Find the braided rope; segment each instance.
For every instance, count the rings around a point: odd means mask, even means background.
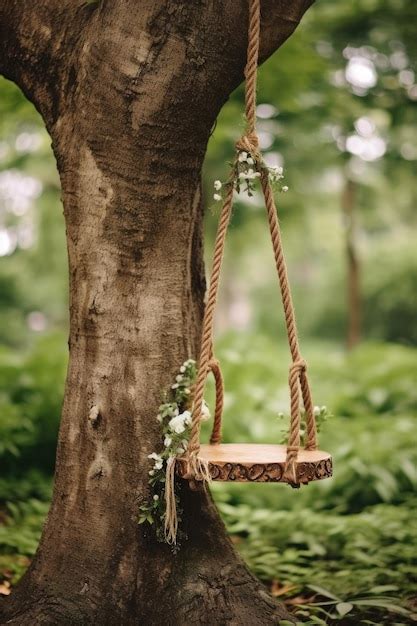
[[[223,259],[227,229],[230,220],[233,202],[234,185],[230,185],[228,191],[221,213],[215,244],[213,258],[211,278],[206,306],[204,315],[199,365],[194,395],[194,404],[192,418],[192,426],[188,450],[188,455],[190,471],[195,470],[197,457],[200,446],[200,434],[202,409],[206,379],[209,371],[209,366],[212,356],[213,334],[213,323],[222,263]]]
[[[283,305],[288,341],[292,359],[289,374],[291,417],[284,476],[287,481],[297,485],[297,458],[300,445],[301,416],[300,411],[300,391],[305,411],[307,436],[305,448],[309,450],[317,449],[317,433],[312,398],[307,373],[307,365],[300,352],[295,316],[276,208],[272,190],[259,147],[259,141],[256,131],[256,99],[260,28],[260,0],[249,0],[249,16],[247,62],[245,69],[246,88],[245,93],[245,108],[247,124],[246,132],[236,144],[237,155],[242,149],[250,153],[261,173],[261,184],[266,207]],[[214,250],[211,278],[203,323],[199,366],[195,390],[191,434],[188,449],[188,474],[198,479],[207,479],[208,471],[199,458],[201,418],[205,386],[208,373],[212,370],[216,383],[216,408],[211,443],[219,443],[221,439],[221,416],[223,405],[223,381],[218,361],[213,358],[213,323],[227,231],[232,211],[234,187],[232,180],[221,212]]]
[[[210,439],[210,444],[220,444],[222,437],[222,416],[224,400],[224,383],[219,361],[213,357],[209,363],[209,369],[212,373],[215,381],[216,397],[215,411],[214,416],[212,433]]]

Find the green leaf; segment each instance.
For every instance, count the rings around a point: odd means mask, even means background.
[[[352,604],[348,602],[341,602],[336,605],[336,609],[340,616],[342,617],[346,615],[354,608],[353,604]]]
[[[308,585],[308,589],[309,588],[322,596],[332,599],[338,602],[342,602],[342,600],[331,592],[319,586],[313,585]]]
[[[393,603],[383,600],[373,599],[362,599],[354,601],[355,606],[369,606],[377,608],[383,608],[389,611],[400,614],[405,615],[409,615],[410,611],[399,605],[391,604]]]

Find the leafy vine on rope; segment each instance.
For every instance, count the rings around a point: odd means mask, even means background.
[[[164,525],[166,512],[165,489],[166,472],[168,459],[183,455],[187,448],[191,430],[191,421],[192,389],[195,383],[197,370],[196,363],[193,359],[189,359],[183,363],[169,392],[160,407],[156,418],[161,426],[163,447],[161,452],[154,452],[147,457],[153,461],[153,467],[149,471],[149,483],[152,493],[152,498],[149,502],[139,507],[140,513],[138,521],[140,525],[146,522],[153,526],[159,541],[165,541]],[[210,410],[204,401],[203,410],[203,418],[207,421],[210,417]],[[179,500],[177,492],[175,496],[178,520],[181,521],[181,510],[179,506]]]
[[[271,183],[274,191],[287,192],[289,188],[280,182],[284,177],[284,171],[282,167],[269,167],[259,155],[256,156],[245,150],[239,150],[235,160],[231,165],[231,173],[228,181],[224,182],[218,180],[214,181],[214,188],[215,192],[213,198],[216,202],[224,200],[222,190],[228,191],[231,185],[239,194],[242,191],[247,193],[249,197],[253,196],[256,189],[256,180],[261,177],[262,170],[266,172]]]

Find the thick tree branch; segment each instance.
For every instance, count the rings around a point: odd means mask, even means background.
[[[152,66],[158,57],[178,51],[181,62],[174,75],[166,78],[166,85],[179,107],[184,94],[191,105],[194,100],[188,89],[183,90],[184,75],[199,67],[204,68],[199,81],[191,86],[195,93],[217,93],[216,103],[209,97],[195,103],[195,113],[198,118],[204,118],[205,108],[210,118],[217,113],[231,91],[242,80],[247,39],[246,28],[248,7],[247,0],[231,0],[187,3],[176,0],[158,1],[145,0],[139,4],[136,0],[88,3],[84,0],[4,0],[0,5],[0,73],[17,83],[42,114],[50,131],[59,117],[68,107],[68,98],[76,106],[77,87],[86,88],[91,97],[97,96],[97,90],[87,86],[105,77],[108,81],[108,65],[112,70],[114,88],[123,91],[130,100],[130,108],[134,108],[134,101],[146,97],[147,75],[152,86]],[[290,36],[304,13],[314,0],[263,0],[262,11],[261,61],[265,60]],[[195,129],[195,117],[187,116],[191,127]],[[210,126],[210,120],[206,118],[203,126]]]
[[[0,4],[0,73],[17,84],[40,111],[49,125],[55,116],[58,105],[61,100],[65,74],[77,47],[77,43],[85,25],[89,20],[93,10],[84,0],[3,0]]]

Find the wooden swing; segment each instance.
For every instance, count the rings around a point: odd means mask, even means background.
[[[295,317],[274,197],[267,169],[264,165],[256,132],[256,94],[260,25],[260,0],[249,0],[249,25],[245,94],[247,129],[245,135],[236,143],[236,160],[240,152],[244,151],[251,156],[259,176],[266,207],[276,266],[279,280],[288,339],[292,360],[289,376],[291,415],[288,445],[245,444],[239,443],[221,444],[221,424],[223,405],[223,381],[219,363],[213,356],[213,323],[227,230],[232,211],[234,190],[233,180],[229,181],[228,191],[221,213],[216,239],[210,284],[204,317],[199,366],[194,396],[191,436],[186,454],[176,459],[175,468],[177,473],[191,482],[208,480],[244,482],[285,482],[295,487],[332,476],[332,460],[330,454],[317,449],[317,434],[314,410],[307,373],[307,365],[300,352]],[[213,430],[209,445],[200,445],[200,432],[205,384],[210,370],[214,375],[216,386],[216,403]],[[301,397],[304,405],[306,432],[304,447],[301,447],[301,424],[300,401]]]

